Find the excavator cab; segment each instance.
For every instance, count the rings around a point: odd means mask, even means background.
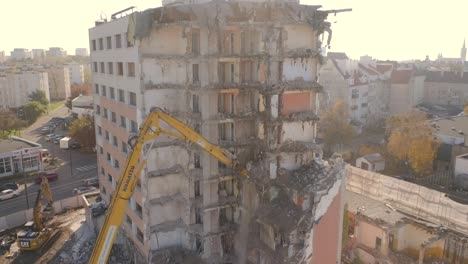
[[[30,221],[25,224],[22,230],[17,233],[17,242],[18,246],[21,251],[31,251],[40,250],[53,241],[60,234],[60,230],[58,229],[46,227],[45,223],[49,220],[52,219],[55,214],[52,196],[47,178],[43,177],[41,184],[41,188],[37,195],[35,205],[33,212],[33,221]],[[44,198],[48,201],[44,209],[42,209],[42,199]]]

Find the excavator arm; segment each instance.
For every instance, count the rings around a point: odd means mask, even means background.
[[[139,135],[130,139],[129,144],[133,150],[127,159],[125,169],[117,185],[104,222],[95,244],[89,263],[93,264],[97,263],[104,264],[106,263],[111,249],[113,245],[118,229],[122,222],[128,202],[132,195],[136,184],[142,170],[146,164],[146,158],[140,160],[140,155],[146,142],[153,140],[162,134],[172,136],[197,145],[227,166],[235,170],[239,175],[248,177],[248,173],[240,164],[238,159],[231,153],[217,146],[212,144],[198,133],[180,121],[166,113],[161,108],[153,108],[140,128]],[[173,129],[168,130],[161,127],[161,122],[165,123]]]
[[[49,215],[54,216],[52,194],[48,183],[48,179],[46,177],[42,177],[41,187],[37,195],[33,212],[33,217],[34,225],[36,230],[42,230],[44,227],[44,220],[42,209],[42,198],[45,197],[47,201],[47,205],[44,210],[49,210],[48,214],[46,215],[51,216]]]

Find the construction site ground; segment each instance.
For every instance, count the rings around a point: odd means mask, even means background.
[[[19,252],[16,242],[12,244],[9,252],[2,252],[0,259],[0,263],[11,263],[26,264],[39,263],[43,264],[48,263],[86,263],[91,253],[96,236],[89,226],[85,223],[85,213],[84,209],[78,209],[56,216],[50,225],[56,226],[61,230],[61,234],[41,252]],[[11,229],[11,233],[15,233],[22,228]]]

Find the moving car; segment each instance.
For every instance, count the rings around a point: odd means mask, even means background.
[[[93,186],[98,187],[99,185],[99,181],[98,177],[92,177],[94,178],[90,178],[83,180],[83,181],[86,186]]]
[[[53,139],[53,143],[55,144],[59,144],[60,143],[60,139],[64,138],[66,136],[60,135],[58,136],[57,136]]]
[[[13,198],[19,196],[20,192],[21,191],[17,190],[8,189],[1,192],[0,193],[0,200],[5,200]]]
[[[93,186],[84,186],[76,188],[73,190],[73,194],[77,195],[89,192],[96,190],[97,190],[97,188]]]
[[[42,181],[42,177],[46,177],[50,183],[50,181],[54,181],[58,179],[58,174],[55,172],[48,172],[41,174],[35,179],[35,183],[38,184],[40,184]]]
[[[0,191],[3,191],[8,189],[17,190],[19,187],[19,185],[15,183],[5,183],[0,185]]]

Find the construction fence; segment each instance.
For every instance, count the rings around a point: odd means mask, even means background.
[[[0,230],[8,229],[20,226],[33,219],[33,208],[22,211],[6,216],[0,217]],[[81,195],[71,197],[67,198],[54,202],[54,208],[57,215],[65,211],[72,209],[78,208],[83,206],[83,200]]]

